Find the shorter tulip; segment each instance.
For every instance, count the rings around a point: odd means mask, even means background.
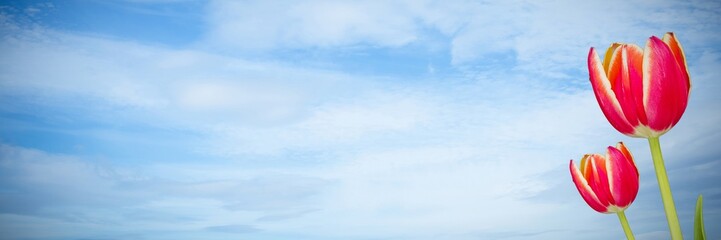
[[[582,197],[591,208],[601,213],[619,213],[626,209],[635,199],[637,195],[639,187],[639,174],[631,154],[621,141],[614,147],[608,146],[606,156],[598,154],[586,154],[581,160],[580,165],[580,169],[574,165],[572,159],[569,166],[573,181]]]

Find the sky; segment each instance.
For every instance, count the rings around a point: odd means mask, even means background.
[[[624,239],[617,216],[594,212],[581,198],[571,180],[568,163],[588,153],[604,153],[607,146],[623,141],[633,154],[640,173],[641,184],[638,197],[625,213],[638,239],[665,239],[668,232],[647,141],[622,135],[612,128],[598,107],[589,82],[586,59],[590,46],[604,51],[613,41],[643,45],[651,37],[674,31],[684,48],[693,85],[688,107],[681,121],[660,139],[683,231],[691,239],[696,196],[703,194],[708,239],[721,238],[721,202],[721,95],[721,2],[638,0],[628,1],[279,1],[91,0],[33,1],[0,1],[0,239],[47,240],[192,239]]]

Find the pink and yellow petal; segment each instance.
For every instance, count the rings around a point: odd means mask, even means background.
[[[601,203],[596,195],[591,188],[586,179],[578,168],[574,165],[573,160],[571,160],[569,166],[572,177],[573,182],[580,194],[584,200],[590,207],[596,211],[604,213],[608,210],[607,206]]]
[[[656,37],[651,37],[648,42],[644,51],[643,68],[643,97],[644,105],[648,119],[648,127],[653,131],[655,136],[660,136],[676,124],[685,110],[687,104],[689,83],[687,76],[677,63],[675,58],[668,45]]]
[[[619,142],[616,146],[616,150],[617,148],[626,158],[629,162],[629,164],[633,165],[634,168],[637,175],[639,175],[639,173],[632,154],[631,153],[628,149],[623,142]]]
[[[663,36],[662,41],[668,45],[678,64],[682,68],[686,78],[689,79],[688,85],[690,90],[691,83],[685,56],[683,49],[673,33],[669,32]]]
[[[632,161],[629,161],[624,153],[620,150],[613,147],[608,147],[606,164],[607,164],[609,184],[609,189],[615,205],[620,208],[624,208],[631,204],[635,199],[638,192],[639,184],[639,176],[635,166]]]
[[[634,49],[629,45],[622,45],[614,52],[614,56],[609,64],[608,74],[608,78],[611,84],[611,87],[620,105],[623,115],[628,123],[632,126],[638,126],[640,123],[639,116],[644,115],[643,108],[638,108],[637,99],[634,94],[634,90],[639,91],[641,88],[641,80],[642,78],[640,72],[641,68],[637,68],[634,66],[634,62],[638,56],[636,52],[630,52]]]
[[[608,74],[609,66],[614,56],[618,56],[616,54],[618,47],[622,45],[621,43],[612,43],[607,50],[604,56],[603,67],[606,71],[607,76]]]
[[[587,179],[591,176],[591,170],[590,165],[588,159],[590,156],[590,154],[585,154],[582,158],[580,162],[580,171],[582,172],[582,176]]]
[[[588,64],[590,79],[597,100],[604,114],[614,128],[623,133],[628,135],[634,133],[634,127],[629,123],[624,115],[623,111],[614,91],[604,68],[599,57],[594,48],[591,48],[588,57]]]
[[[627,66],[629,90],[633,100],[634,108],[636,117],[641,125],[647,125],[648,123],[643,101],[643,54],[643,49],[634,44],[629,44],[624,46],[625,48],[625,62]]]
[[[597,196],[600,203],[606,206],[614,204],[614,200],[611,195],[609,188],[608,176],[607,175],[606,160],[603,156],[596,154],[592,154],[589,159],[591,167],[591,175],[588,179],[589,185],[593,191]]]

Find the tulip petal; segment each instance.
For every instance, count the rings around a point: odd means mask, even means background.
[[[626,119],[620,104],[612,88],[612,85],[608,78],[605,70],[599,57],[594,48],[591,48],[588,56],[588,64],[590,80],[598,103],[604,114],[613,127],[620,132],[628,135],[634,133],[634,128]]]
[[[573,160],[571,160],[569,166],[573,181],[577,189],[584,200],[590,207],[596,211],[603,213],[607,212],[607,207],[599,201],[598,197],[595,194],[579,169],[574,165]]]
[[[609,66],[612,58],[614,55],[614,53],[619,46],[621,46],[621,44],[619,43],[613,43],[607,50],[604,56],[603,66],[606,71],[607,75],[608,75]]]
[[[624,116],[630,125],[635,127],[646,124],[647,120],[645,114],[642,104],[642,73],[642,65],[643,53],[639,46],[631,44],[625,44],[618,47],[611,58],[608,68],[608,78],[611,83],[611,87],[622,109]]]
[[[586,179],[588,179],[591,173],[590,172],[590,167],[589,163],[587,159],[588,159],[590,155],[589,154],[585,154],[582,158],[580,162],[580,170],[582,174],[582,176]]]
[[[688,67],[686,61],[685,55],[680,43],[678,41],[673,33],[669,32],[663,36],[662,41],[668,45],[678,64],[684,71],[685,76],[688,80],[689,92],[691,87],[690,76],[688,71]]]
[[[598,154],[592,154],[588,160],[590,162],[591,170],[591,175],[588,179],[590,188],[596,193],[598,198],[599,202],[605,206],[611,205],[615,203],[609,189],[609,180],[607,175],[606,160],[604,157]]]
[[[633,202],[637,196],[639,185],[639,176],[636,168],[632,161],[630,161],[622,151],[613,147],[608,147],[606,164],[607,164],[609,184],[610,192],[616,206],[622,209],[625,208]]]
[[[639,174],[632,155],[628,149],[623,142],[619,142],[616,146],[616,150],[617,149],[624,155],[631,165],[633,165],[636,170],[636,174],[638,175]]]
[[[653,132],[653,136],[660,136],[676,124],[685,110],[687,104],[688,98],[689,81],[685,72],[679,65],[669,46],[657,37],[653,36],[648,41],[644,50],[643,69],[643,99],[644,105],[648,119],[648,126]]]
[[[629,80],[629,88],[630,92],[633,96],[636,113],[636,116],[641,125],[647,125],[648,123],[647,118],[643,104],[643,57],[643,49],[634,44],[625,45],[625,50],[626,56],[625,60],[627,68]]]

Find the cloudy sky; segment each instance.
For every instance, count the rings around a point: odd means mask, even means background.
[[[674,31],[685,48],[693,84],[688,109],[677,127],[660,138],[682,226],[690,240],[695,196],[704,194],[708,238],[721,238],[721,211],[721,72],[721,3],[713,1],[352,1],[295,1],[72,0],[66,1],[0,1],[0,239],[54,240],[79,239],[597,239],[624,239],[617,217],[596,213],[582,200],[571,181],[567,162],[588,153],[600,153],[620,140],[626,142],[639,164],[641,186],[638,198],[626,213],[638,239],[664,239],[668,234],[647,142],[618,134],[604,118],[593,96],[585,63],[590,46],[603,50],[613,42],[644,44],[648,37]]]

